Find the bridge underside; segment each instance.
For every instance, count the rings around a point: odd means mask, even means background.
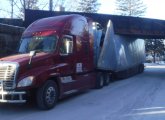
[[[29,24],[30,24],[36,20],[41,18],[54,16],[68,14],[79,14],[89,17],[98,22],[104,27],[106,27],[107,24],[109,19],[111,19],[114,25],[114,29],[116,34],[126,35],[134,37],[150,39],[165,39],[165,20],[161,20],[144,18],[135,17],[123,16],[112,15],[102,14],[90,13],[72,12],[53,12],[49,11],[33,10],[26,10],[25,15],[25,22],[24,24],[26,28]]]

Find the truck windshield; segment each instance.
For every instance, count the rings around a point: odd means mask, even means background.
[[[29,53],[30,51],[45,52],[51,52],[55,50],[56,45],[57,41],[57,37],[55,36],[32,36],[34,37],[22,38],[21,43],[19,50],[19,53]]]

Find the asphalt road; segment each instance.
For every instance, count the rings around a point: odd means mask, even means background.
[[[165,66],[150,66],[145,69],[144,73],[135,76],[124,80],[114,82],[100,90],[90,90],[72,97],[70,97],[60,101],[54,109],[48,111],[44,111],[38,110],[34,104],[20,105],[0,104],[0,120],[164,120],[165,118]]]

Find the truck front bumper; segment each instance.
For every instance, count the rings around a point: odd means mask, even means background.
[[[0,91],[0,103],[25,103],[26,101],[24,95],[25,97],[26,93],[25,91],[18,92],[14,91]]]

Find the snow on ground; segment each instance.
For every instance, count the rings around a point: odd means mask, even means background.
[[[41,111],[37,109],[34,105],[22,105],[24,106],[0,104],[0,120],[164,120],[165,118],[165,69],[162,69],[163,65],[155,67],[157,65],[146,65],[146,69],[145,69],[144,73],[135,76],[127,79],[114,82],[110,84],[110,85],[99,90],[90,90],[86,92],[77,95],[60,101],[54,109],[47,111]]]

